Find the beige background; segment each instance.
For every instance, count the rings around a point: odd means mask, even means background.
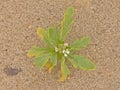
[[[120,0],[91,0],[90,2],[86,1],[76,0],[0,0],[0,90],[120,90]],[[81,50],[78,54],[82,54],[93,60],[97,67],[96,71],[87,71],[77,70],[70,66],[71,74],[69,79],[63,83],[57,83],[57,79],[59,76],[59,68],[54,69],[51,74],[47,74],[43,71],[41,71],[32,64],[32,59],[26,58],[26,53],[29,48],[34,45],[42,46],[42,42],[39,39],[36,34],[36,28],[41,27],[46,28],[55,24],[60,25],[64,12],[68,6],[73,6],[75,9],[75,14],[74,18],[75,18],[71,33],[67,36],[66,42],[72,42],[75,38],[79,38],[86,35],[92,38],[92,43],[85,49]]]

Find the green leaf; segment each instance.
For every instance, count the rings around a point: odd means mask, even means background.
[[[72,55],[71,58],[72,59],[76,62],[77,62],[77,67],[78,67],[84,70],[95,70],[96,67],[94,63],[90,60],[84,57],[85,56]]]
[[[59,42],[59,35],[58,28],[55,26],[51,28],[49,28],[49,37],[52,42],[56,44]]]
[[[37,31],[37,33],[41,40],[42,38],[42,40],[48,37],[47,32],[47,31],[42,28],[38,28]]]
[[[70,46],[70,49],[73,50],[80,50],[81,48],[85,48],[90,42],[90,38],[88,37],[83,37],[83,38],[75,40]]]
[[[42,69],[46,63],[47,63],[51,55],[49,54],[45,54],[43,55],[42,55],[38,57],[35,58],[33,63],[39,68]]]
[[[61,33],[60,37],[62,41],[63,41],[68,33],[69,32],[70,32],[71,25],[73,22],[74,8],[70,7],[69,7],[65,13],[64,16],[64,18],[61,25]]]
[[[63,81],[67,79],[68,75],[70,74],[70,70],[69,69],[65,63],[65,59],[64,57],[61,63],[61,74],[62,74],[59,80],[59,81]]]
[[[44,65],[47,67],[47,70],[50,74],[54,66],[53,65],[50,60]]]
[[[41,48],[34,46],[28,51],[27,56],[29,57],[33,57],[36,56],[34,57],[38,56],[47,51],[47,49],[45,48]]]
[[[47,46],[52,47],[53,45],[50,40],[49,37],[49,30],[45,30],[41,28],[38,28],[37,33],[41,39],[45,42]]]
[[[51,71],[53,68],[57,63],[57,53],[52,53],[52,54],[49,61],[47,62],[45,66],[49,69],[47,70],[50,74],[51,72]]]
[[[52,64],[53,64],[54,67],[57,63],[57,53],[53,53],[50,59]]]
[[[70,61],[74,68],[77,68],[78,66],[78,62],[77,61],[70,58],[68,60]]]

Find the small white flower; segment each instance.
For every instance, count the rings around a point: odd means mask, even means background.
[[[68,43],[64,43],[64,46],[67,47],[68,45]]]
[[[56,46],[55,48],[55,52],[58,52],[58,48]]]
[[[62,51],[64,55],[65,51],[65,50]]]
[[[65,57],[67,57],[67,54],[64,54]]]
[[[66,48],[66,53],[69,54],[71,52],[67,49]]]

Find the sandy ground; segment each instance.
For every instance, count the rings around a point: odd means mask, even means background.
[[[120,0],[92,0],[88,3],[77,0],[19,0],[0,0],[0,90],[120,90]],[[29,48],[34,45],[42,46],[42,42],[39,39],[36,34],[36,29],[39,27],[48,28],[46,27],[51,26],[55,23],[60,26],[61,21],[63,17],[64,12],[68,6],[73,6],[75,9],[75,18],[71,33],[67,37],[66,41],[70,43],[76,38],[79,38],[86,35],[91,37],[92,43],[85,49],[81,50],[78,54],[82,54],[88,57],[93,60],[97,67],[96,71],[87,71],[77,70],[70,66],[71,74],[70,79],[62,83],[57,83],[57,78],[59,77],[59,73],[58,68],[54,69],[51,74],[47,74],[43,71],[41,71],[32,64],[32,59],[26,58],[26,53]]]

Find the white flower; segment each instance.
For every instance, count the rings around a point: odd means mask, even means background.
[[[67,48],[66,50],[66,53],[69,54],[70,54],[70,52]]]
[[[58,52],[58,48],[56,46],[55,48],[55,52]]]
[[[65,53],[65,50],[61,51],[64,53]]]
[[[68,55],[68,54],[70,54],[70,52],[67,48],[66,50],[63,50],[62,52],[66,58]]]
[[[63,55],[66,57],[69,55],[65,54]]]

